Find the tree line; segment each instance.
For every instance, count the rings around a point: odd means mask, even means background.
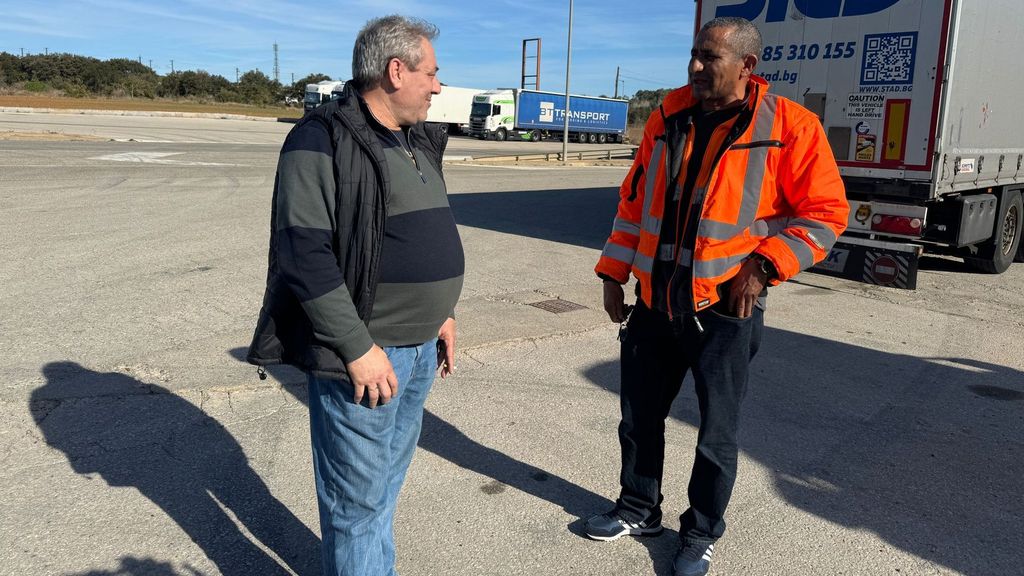
[[[19,56],[0,51],[0,87],[36,92],[58,91],[69,97],[83,97],[176,98],[261,105],[281,103],[289,96],[301,99],[306,83],[312,83],[331,78],[324,74],[311,74],[291,84],[283,85],[258,70],[247,71],[232,82],[222,76],[202,71],[184,70],[162,75],[136,60],[118,58],[107,60],[62,53]]]
[[[123,58],[104,60],[89,57],[59,53],[19,56],[0,51],[0,88],[18,89],[32,92],[58,91],[69,97],[92,97],[167,98],[258,105],[280,104],[288,97],[301,99],[307,84],[331,79],[328,75],[320,73],[311,74],[291,84],[283,85],[258,70],[246,71],[234,83],[222,76],[202,71],[183,70],[161,75],[139,61]],[[671,89],[639,90],[630,98],[629,125],[642,125]]]

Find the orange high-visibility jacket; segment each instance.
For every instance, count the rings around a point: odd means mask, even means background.
[[[743,111],[714,130],[691,195],[692,204],[680,207],[680,229],[689,221],[688,210],[700,210],[694,245],[672,250],[676,263],[689,264],[692,272],[692,310],[701,311],[720,300],[716,287],[736,275],[745,259],[756,252],[772,262],[778,274],[771,284],[777,284],[824,259],[847,223],[849,208],[840,174],[818,117],[789,99],[767,93],[768,83],[760,77],[751,76]],[[649,118],[635,160],[620,188],[621,197],[612,232],[595,269],[598,274],[626,284],[630,271],[639,280],[642,300],[650,307],[652,298],[651,275],[658,250],[667,192],[677,193],[684,183],[692,150],[693,125],[680,126],[682,137],[677,139],[682,161],[673,162],[666,132],[666,120],[699,104],[688,85],[671,92]],[[679,176],[670,183],[669,166],[678,166]],[[686,230],[678,230],[681,238],[687,238]]]

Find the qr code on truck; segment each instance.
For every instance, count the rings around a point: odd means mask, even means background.
[[[868,35],[864,39],[864,51],[861,78],[861,85],[876,85],[909,84],[913,82],[914,63],[916,52],[917,32],[906,32]]]

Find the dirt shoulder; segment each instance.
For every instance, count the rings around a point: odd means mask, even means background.
[[[158,99],[151,100],[142,98],[132,99],[82,98],[73,98],[45,95],[15,94],[17,95],[0,95],[0,108],[25,108],[59,110],[90,110],[109,111],[190,113],[223,114],[272,118],[301,118],[302,108],[260,107],[229,103],[219,104],[205,104],[193,102]]]
[[[7,131],[0,131],[0,141],[104,141],[109,139],[90,135],[72,134],[49,131],[45,132],[29,132]]]

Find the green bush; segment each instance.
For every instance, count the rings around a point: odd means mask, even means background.
[[[75,98],[85,98],[91,95],[87,87],[79,83],[72,83],[65,86],[63,91],[65,96]]]
[[[36,81],[29,81],[24,84],[24,90],[31,92],[43,92],[47,90],[48,86],[44,82]]]

